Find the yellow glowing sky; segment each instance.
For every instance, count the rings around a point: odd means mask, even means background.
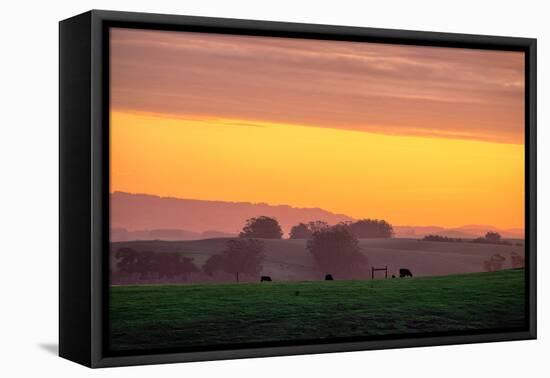
[[[242,36],[113,28],[110,32],[111,190],[191,199],[256,202],[318,208],[359,218],[382,218],[396,225],[455,227],[480,223],[501,228],[524,228],[524,53],[518,52]]]
[[[146,193],[183,198],[236,201],[263,202],[303,207],[318,207],[356,217],[374,217],[386,219],[395,224],[458,226],[466,224],[488,224],[504,228],[523,227],[523,145],[457,139],[383,135],[357,131],[231,119],[180,119],[113,111],[111,115],[111,187],[113,191]]]

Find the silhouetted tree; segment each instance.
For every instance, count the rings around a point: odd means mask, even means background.
[[[191,273],[195,273],[200,271],[197,266],[193,263],[193,259],[188,257],[180,256],[179,260],[177,264],[176,273],[178,275],[180,274],[187,278],[187,275]]]
[[[498,244],[505,245],[512,245],[512,243],[508,241],[503,241],[500,234],[496,232],[488,232],[482,237],[476,238],[470,241],[473,243]]]
[[[179,255],[174,253],[156,253],[154,257],[155,265],[159,278],[167,277],[169,278],[174,276],[178,273]]]
[[[493,270],[501,270],[503,264],[506,259],[505,257],[499,254],[496,254],[491,257],[492,264],[493,266]]]
[[[224,265],[224,256],[220,254],[216,255],[213,255],[208,258],[204,264],[202,268],[203,272],[208,275],[211,276],[217,271],[223,271]]]
[[[328,223],[323,221],[317,220],[315,221],[311,221],[306,224],[304,223],[300,223],[292,227],[289,234],[290,239],[307,239],[311,237],[314,232],[330,227]]]
[[[259,275],[262,267],[263,257],[262,253],[264,246],[262,241],[254,239],[232,239],[227,242],[226,249],[219,254],[210,256],[206,261],[202,268],[203,272],[211,276],[216,272],[221,271],[235,275],[236,282],[239,282],[239,275],[245,274],[252,275]]]
[[[485,260],[483,263],[484,270],[490,272],[501,270],[503,264],[506,259],[505,257],[499,254],[495,254],[491,256],[489,260]]]
[[[520,268],[524,268],[524,256],[522,256],[515,252],[512,252],[511,256],[511,260],[512,268],[516,269]]]
[[[311,238],[307,243],[307,248],[313,256],[320,269],[325,273],[330,273],[337,277],[352,278],[362,274],[366,271],[367,265],[367,259],[360,251],[357,238],[346,224],[339,224],[334,226],[322,229],[314,232]]]
[[[487,232],[485,236],[485,238],[488,241],[496,243],[500,242],[501,238],[501,236],[499,233],[495,232]]]
[[[151,251],[143,251],[138,253],[138,257],[136,265],[136,270],[140,275],[140,279],[145,279],[149,276],[154,272],[158,272],[158,262],[155,257],[155,253]]]
[[[247,219],[246,223],[242,231],[239,235],[239,237],[244,238],[252,238],[275,239],[281,239],[283,233],[281,228],[278,222],[275,218],[263,216]]]
[[[384,220],[372,219],[362,219],[355,222],[351,222],[346,224],[350,227],[351,232],[358,238],[389,238],[393,237],[394,233],[393,228],[389,223]]]
[[[156,274],[159,279],[166,278],[171,278],[182,275],[185,277],[187,274],[199,271],[193,262],[193,259],[183,256],[179,253],[143,251],[138,252],[131,248],[122,248],[116,251],[115,256],[117,259],[117,266],[119,273],[128,275],[139,274],[139,279],[143,280],[147,279]]]
[[[221,253],[223,269],[226,273],[234,274],[237,282],[239,282],[239,274],[255,275],[259,275],[262,268],[264,243],[260,240],[252,239],[232,239],[227,242],[226,249]]]
[[[425,235],[422,240],[425,241],[445,242],[461,242],[464,240],[460,238],[453,238],[445,236],[437,235]]]
[[[298,224],[292,227],[289,233],[289,238],[292,239],[307,239],[311,237],[312,233],[307,224],[301,223]]]
[[[330,227],[330,226],[327,222],[319,220],[315,220],[317,221],[312,221],[308,222],[308,227],[309,229],[312,234],[318,231],[326,229]]]
[[[117,260],[116,264],[117,268],[120,273],[125,274],[131,275],[137,272],[138,253],[134,249],[130,248],[122,248],[116,251],[115,256]]]
[[[154,256],[154,262],[151,269],[155,269],[160,279],[165,277],[170,278],[180,275],[186,277],[190,273],[198,272],[199,271],[193,262],[192,258],[182,256],[178,253],[156,253]]]

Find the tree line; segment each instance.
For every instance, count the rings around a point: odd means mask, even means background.
[[[503,256],[498,253],[493,255],[488,259],[482,262],[482,266],[485,271],[490,272],[498,271],[503,269],[503,265],[507,259]],[[510,262],[512,269],[520,269],[524,268],[525,264],[525,257],[515,252],[512,252],[510,256]]]
[[[160,279],[170,279],[175,277],[179,277],[185,280],[188,274],[200,271],[193,262],[193,259],[183,256],[179,253],[170,253],[147,251],[137,251],[131,248],[122,248],[116,251],[115,256],[117,260],[116,266],[120,275],[135,276],[141,280],[149,280],[153,278]]]
[[[471,243],[493,244],[506,245],[512,245],[512,243],[508,241],[502,240],[501,235],[497,232],[487,232],[484,236],[472,239],[466,241]],[[422,238],[423,241],[446,242],[462,242],[467,240],[462,238],[454,238],[438,235],[427,235]],[[519,246],[521,243],[518,243]]]
[[[239,235],[239,237],[244,238],[275,239],[282,239],[283,235],[282,228],[275,217],[261,216],[248,219],[245,225]],[[390,238],[394,236],[393,226],[384,220],[372,219],[360,219],[362,220],[342,222],[337,225],[348,228],[350,232],[358,238]],[[310,239],[314,233],[331,227],[328,223],[320,220],[305,223],[301,222],[293,226],[290,230],[289,235],[289,239]]]
[[[256,279],[260,275],[263,265],[265,244],[261,239],[282,239],[283,233],[279,222],[273,217],[261,216],[247,219],[238,238],[227,240],[224,249],[208,258],[200,269],[194,264],[193,259],[184,256],[180,253],[137,251],[131,248],[120,248],[115,254],[119,275],[136,278],[140,280],[157,280],[178,278],[185,281],[191,273],[201,273],[208,277],[224,274],[232,276],[236,283],[244,279]],[[360,251],[358,238],[377,237],[393,237],[393,229],[390,224],[382,220],[363,219],[355,222],[340,223],[332,226],[322,220],[296,224],[290,231],[289,239],[308,239],[306,247],[311,254],[321,274],[332,274],[340,278],[359,278],[368,275],[367,259]]]

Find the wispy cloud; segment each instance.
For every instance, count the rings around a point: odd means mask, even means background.
[[[187,116],[203,116],[245,120],[291,123],[383,133],[473,138],[511,143],[523,143],[524,95],[524,58],[522,53],[362,43],[219,35],[212,34],[113,29],[111,33],[111,95],[113,109]]]

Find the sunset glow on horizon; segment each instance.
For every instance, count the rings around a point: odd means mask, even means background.
[[[193,199],[282,204],[297,207],[316,207],[357,218],[380,218],[397,225],[457,227],[468,224],[486,224],[501,228],[524,228],[524,62],[522,53],[325,41],[317,41],[118,29],[111,31],[111,190]]]

